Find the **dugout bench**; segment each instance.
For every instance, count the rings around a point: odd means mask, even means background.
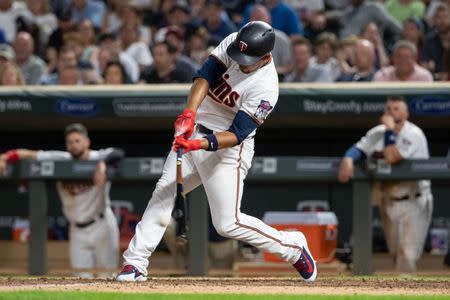
[[[354,246],[353,251],[353,275],[369,275],[373,274],[372,255],[372,225],[371,182],[375,180],[412,180],[419,179],[450,180],[450,160],[442,157],[423,160],[404,161],[395,165],[390,165],[380,161],[368,162],[364,164],[355,166],[355,175],[352,181],[353,231]],[[91,178],[96,166],[96,161],[20,161],[17,165],[9,166],[6,175],[0,176],[0,180],[24,180],[28,182],[29,205],[29,215],[31,232],[29,246],[29,275],[45,275],[47,271],[47,197],[46,182],[60,180],[85,180]],[[255,157],[246,181],[275,184],[279,182],[320,182],[337,183],[337,171],[341,158],[309,157]],[[207,274],[207,235],[208,229],[206,196],[202,188],[198,188],[187,195],[191,199],[189,207],[190,223],[189,241],[188,274],[195,276],[203,276]],[[128,158],[123,161],[116,170],[108,170],[108,176],[112,181],[119,180],[154,180],[159,178],[161,174],[164,158],[150,158]]]

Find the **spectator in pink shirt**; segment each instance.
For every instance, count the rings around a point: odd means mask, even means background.
[[[433,80],[432,74],[427,70],[416,63],[417,49],[413,43],[404,40],[400,40],[394,45],[393,50],[392,59],[393,65],[385,67],[375,73],[373,81],[413,81],[432,82]]]

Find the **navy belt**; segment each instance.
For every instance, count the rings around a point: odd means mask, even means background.
[[[394,201],[405,201],[410,199],[410,196],[408,195],[404,195],[406,196],[398,197],[392,197],[391,199]],[[417,198],[421,196],[422,195],[420,192],[415,194],[415,198]]]
[[[75,223],[74,225],[78,228],[84,228],[89,226],[96,222],[96,221],[97,220],[93,219],[88,221],[80,223]],[[103,219],[105,214],[101,213],[97,216],[101,219]]]
[[[207,135],[209,134],[213,134],[214,133],[213,130],[210,129],[200,124],[197,124],[197,129],[199,133]]]

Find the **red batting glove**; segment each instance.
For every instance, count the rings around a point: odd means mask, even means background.
[[[174,125],[175,131],[174,137],[175,136],[176,137],[182,135],[187,139],[192,135],[194,129],[196,114],[197,113],[192,110],[188,109],[184,109],[184,111],[178,117]]]
[[[177,136],[175,139],[173,149],[176,153],[180,147],[183,148],[183,153],[186,153],[190,151],[195,151],[201,149],[201,144],[200,139],[190,140],[185,139],[183,136]]]

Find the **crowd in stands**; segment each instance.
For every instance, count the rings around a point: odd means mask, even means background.
[[[220,41],[249,21],[262,20],[275,27],[276,41],[272,55],[281,82],[437,81],[450,81],[450,0],[268,0],[262,1],[240,0],[102,0],[0,0],[0,85],[54,85],[158,83],[190,83],[194,73]]]

